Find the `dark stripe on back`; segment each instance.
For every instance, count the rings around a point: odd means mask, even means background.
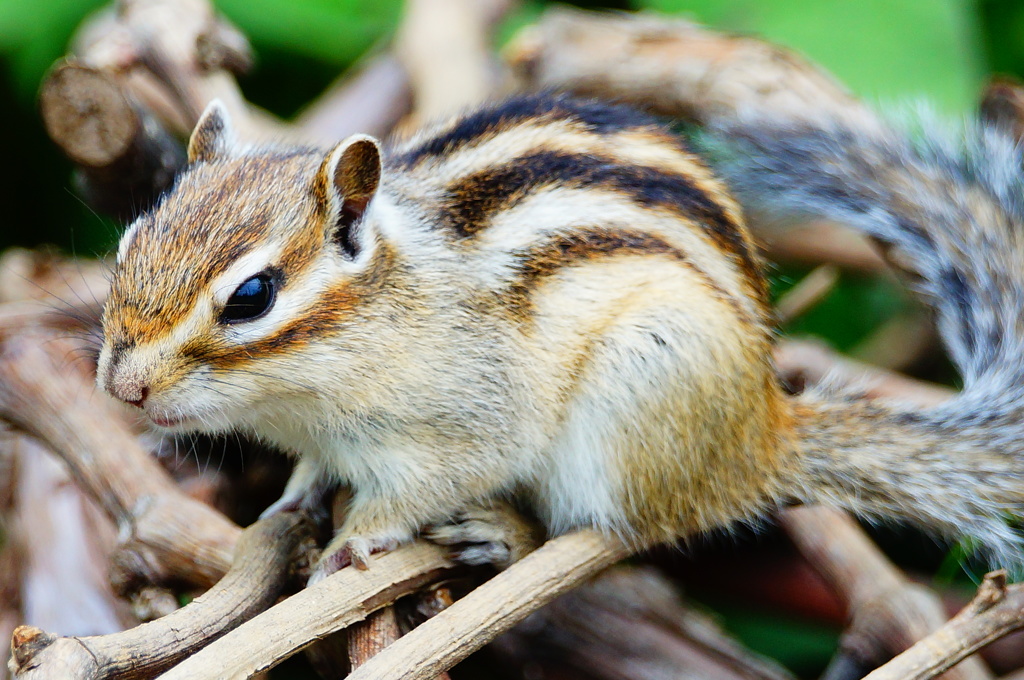
[[[699,223],[719,248],[736,256],[747,275],[759,281],[759,271],[742,232],[724,208],[684,175],[664,172],[650,167],[623,164],[615,160],[592,155],[547,151],[540,152],[517,158],[504,165],[484,170],[453,183],[442,198],[439,220],[461,238],[466,238],[486,228],[495,214],[514,206],[539,188],[556,185],[574,188],[595,187],[617,191],[639,205],[667,209]]]
[[[495,106],[478,110],[460,119],[451,128],[411,149],[399,154],[394,160],[399,166],[408,168],[427,158],[445,156],[473,143],[493,136],[525,121],[540,120],[571,120],[579,124],[588,132],[603,135],[626,129],[648,127],[663,129],[662,125],[655,119],[630,107],[586,100],[576,99],[566,95],[546,95],[542,94],[513,98]]]
[[[596,227],[577,227],[570,232],[557,235],[532,248],[514,253],[517,273],[504,293],[510,303],[508,307],[519,317],[526,318],[532,307],[532,295],[544,282],[565,268],[623,255],[662,255],[673,259],[696,273],[707,286],[714,296],[730,305],[741,318],[750,316],[738,304],[736,300],[724,290],[705,272],[696,265],[683,251],[662,239],[648,233],[627,229],[612,229]]]

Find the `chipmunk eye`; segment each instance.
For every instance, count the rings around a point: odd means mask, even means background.
[[[235,291],[228,300],[220,316],[220,322],[225,323],[236,323],[254,320],[266,314],[272,306],[275,299],[276,288],[274,279],[270,274],[262,273],[243,282]]]

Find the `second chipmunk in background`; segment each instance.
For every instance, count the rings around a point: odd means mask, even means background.
[[[916,147],[897,134],[869,136],[835,126],[753,124],[723,136],[737,144],[722,167],[747,204],[783,214],[810,213],[841,219],[891,244],[936,306],[943,335],[965,379],[964,393],[946,406],[926,411],[823,394],[787,397],[773,374],[771,317],[761,265],[730,189],[686,143],[660,123],[628,108],[558,96],[519,97],[444,123],[386,151],[371,137],[355,136],[330,149],[240,146],[220,105],[209,107],[188,145],[190,166],[156,208],[136,221],[122,237],[107,307],[97,381],[111,395],[142,408],[153,422],[170,432],[245,432],[299,456],[284,496],[270,511],[318,504],[325,489],[342,482],[354,492],[346,521],[320,561],[320,576],[410,539],[425,526],[487,515],[506,497],[526,501],[551,535],[587,526],[620,535],[638,548],[763,516],[781,503],[824,502],[868,517],[907,519],[939,535],[976,537],[1002,562],[1019,560],[1019,541],[1004,517],[1024,510],[1020,288],[1024,285],[1020,156],[1009,142],[979,133],[967,151]],[[511,560],[530,547],[513,541],[488,555]],[[459,531],[441,528],[435,535],[455,541]]]

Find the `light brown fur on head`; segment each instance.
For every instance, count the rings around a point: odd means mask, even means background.
[[[223,112],[215,104],[203,117],[190,143],[191,166],[178,180],[170,197],[136,222],[122,240],[110,295],[104,314],[105,343],[100,362],[99,381],[110,393],[140,406],[150,399],[157,423],[174,423],[180,415],[191,420],[209,417],[208,411],[242,408],[230,394],[254,389],[241,380],[239,370],[253,370],[262,359],[287,356],[300,365],[298,350],[327,336],[370,292],[395,255],[385,244],[378,248],[369,224],[365,225],[365,251],[374,273],[366,277],[362,264],[337,264],[341,225],[347,215],[347,234],[373,197],[379,176],[379,161],[372,158],[377,142],[358,136],[330,153],[305,149],[250,150],[237,147]],[[272,277],[276,303],[266,322],[273,326],[254,334],[251,324],[236,327],[221,317],[236,287],[261,273]],[[205,381],[220,384],[189,402],[185,394]],[[376,175],[363,173],[349,164],[370,165],[377,163]],[[334,182],[335,174],[351,181],[343,187]],[[289,382],[279,374],[277,393]],[[349,147],[362,150],[356,157],[344,152]],[[315,387],[306,385],[299,392],[316,393]]]
[[[180,178],[174,189],[175,201],[163,201],[154,212],[139,219],[129,235],[131,247],[125,248],[117,267],[106,318],[107,330],[116,342],[136,342],[141,339],[154,339],[172,330],[185,316],[208,285],[241,257],[256,247],[276,240],[289,242],[281,261],[291,269],[310,262],[324,242],[324,231],[310,219],[317,209],[303,186],[321,158],[306,153],[289,155],[279,154],[219,160],[194,166]],[[154,253],[161,253],[158,262],[153,259]]]

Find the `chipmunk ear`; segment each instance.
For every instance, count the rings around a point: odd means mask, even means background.
[[[358,253],[358,245],[353,237],[353,227],[362,217],[379,186],[382,168],[379,142],[375,138],[365,135],[353,135],[337,145],[325,158],[318,172],[314,192],[322,210],[328,215],[332,213],[338,215],[333,226],[333,237],[347,254],[353,257]],[[330,209],[337,205],[336,213]]]
[[[218,98],[209,103],[199,119],[190,137],[187,151],[189,164],[212,161],[227,154],[229,148],[234,145],[234,135],[229,115],[225,106]]]

